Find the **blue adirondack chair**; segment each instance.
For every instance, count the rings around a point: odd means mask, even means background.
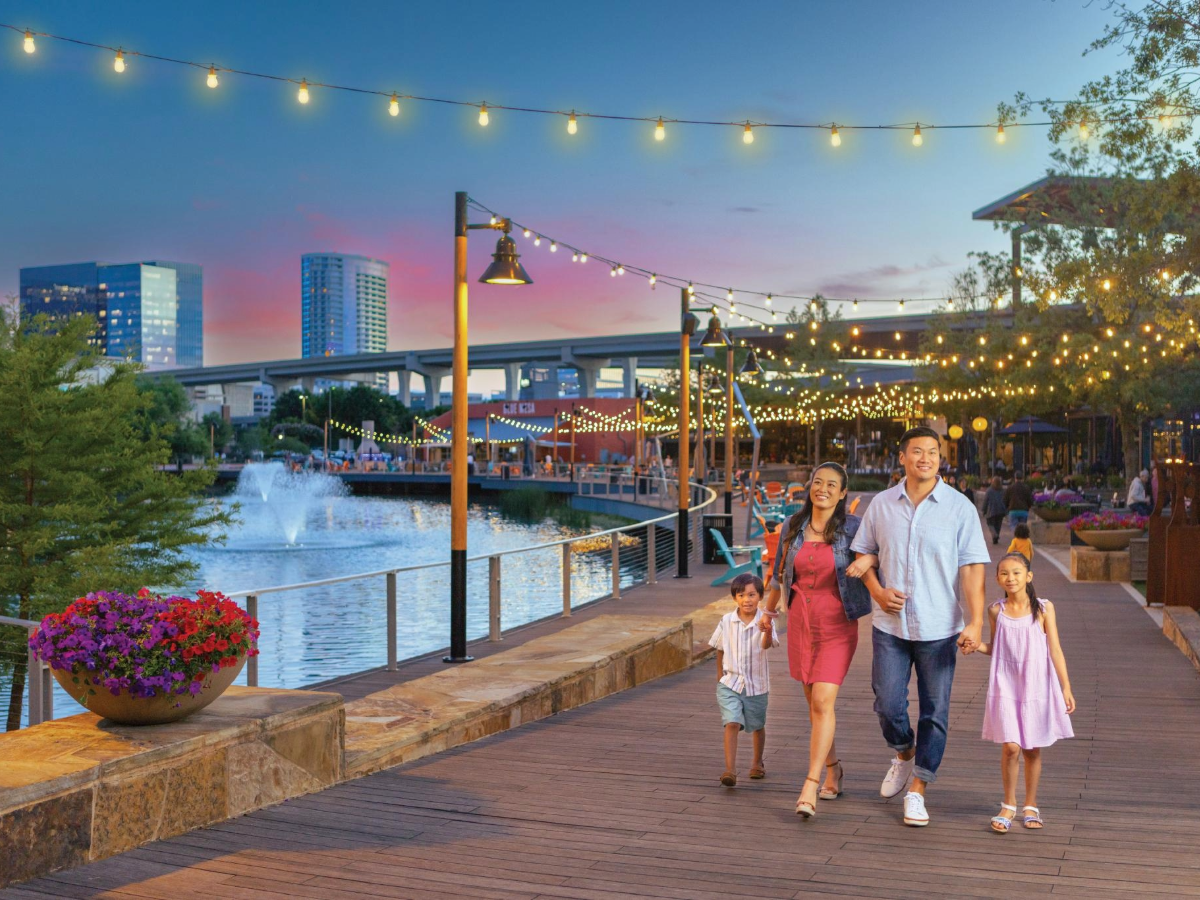
[[[762,547],[756,546],[741,546],[729,547],[726,543],[722,533],[716,529],[710,528],[710,533],[716,545],[718,552],[725,560],[728,567],[727,571],[712,582],[713,586],[723,585],[742,573],[752,573],[762,578]],[[738,564],[735,558],[735,554],[750,553],[750,558],[749,562]]]

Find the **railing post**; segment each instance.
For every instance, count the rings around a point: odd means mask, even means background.
[[[387,671],[397,671],[397,584],[395,571],[386,574],[387,602]]]
[[[43,722],[54,720],[53,687],[54,680],[49,666],[39,663],[39,671],[42,687],[42,709],[41,718]]]
[[[562,577],[563,617],[571,617],[571,546],[569,541],[562,545]]]
[[[620,532],[614,532],[612,536],[612,599],[616,600],[620,598]]]
[[[501,557],[497,555],[489,556],[489,641],[497,642],[502,640],[501,606]]]
[[[653,524],[647,525],[647,584],[657,584],[656,569],[656,536],[657,526]]]
[[[28,719],[30,727],[42,723],[43,703],[42,691],[43,687],[43,681],[41,675],[41,664],[34,651],[31,647],[27,652],[27,665],[26,680],[28,687]]]
[[[246,666],[247,680],[248,687],[258,687],[258,656],[252,656],[248,658]],[[257,622],[258,618],[258,596],[249,594],[246,598],[246,613]]]

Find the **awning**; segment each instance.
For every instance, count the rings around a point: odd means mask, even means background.
[[[1026,416],[1011,423],[996,431],[996,435],[1006,435],[1015,436],[1035,434],[1067,434],[1067,429],[1059,427],[1033,416]]]
[[[547,432],[553,432],[553,416],[545,417],[530,417],[510,420],[514,422],[520,422],[520,426],[514,425],[507,421],[492,420],[489,426],[484,418],[473,418],[468,420],[468,432],[474,441],[482,442],[487,438],[495,442],[520,441],[528,437],[540,437]],[[568,433],[567,427],[560,425],[560,435]]]

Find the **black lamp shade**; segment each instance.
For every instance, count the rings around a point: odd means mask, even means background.
[[[708,328],[701,341],[701,346],[706,347],[727,347],[726,340],[722,330],[719,318],[714,314],[709,321]]]
[[[527,284],[532,284],[533,280],[520,263],[515,243],[508,234],[503,234],[497,243],[496,251],[493,255],[493,260],[479,280],[481,283],[514,285]]]
[[[763,370],[757,359],[756,353],[752,348],[748,353],[744,363],[738,374],[756,376],[762,374]]]

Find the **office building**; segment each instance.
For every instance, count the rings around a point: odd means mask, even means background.
[[[387,297],[389,266],[383,261],[355,255],[330,253],[311,253],[302,255],[301,266],[302,292],[302,356],[306,358],[386,351],[387,345]],[[377,386],[387,390],[387,375],[382,374],[376,377]]]
[[[20,303],[22,315],[46,314],[59,319],[85,315],[93,316],[99,325],[93,343],[107,356],[132,358],[155,370],[203,363],[202,267],[196,264],[143,262],[118,264],[93,262],[25,268],[20,270]]]

